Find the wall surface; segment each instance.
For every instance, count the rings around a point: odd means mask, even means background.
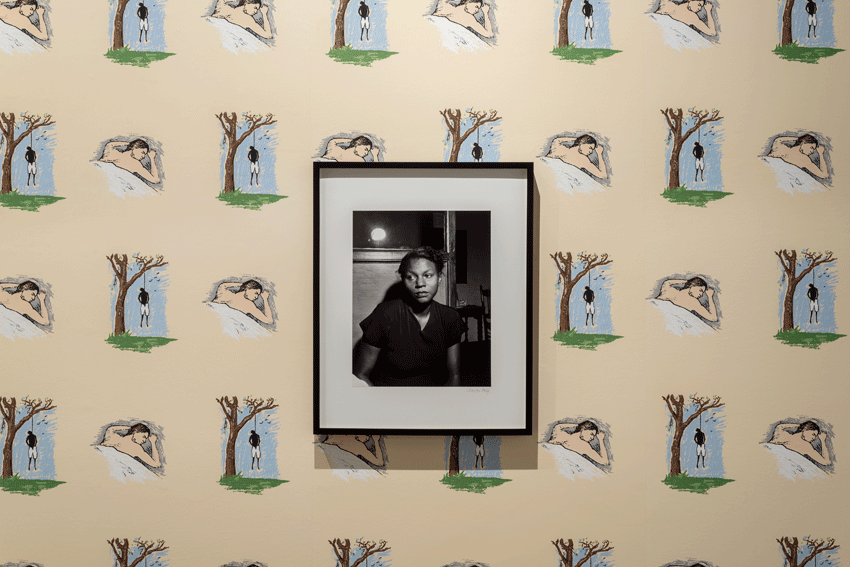
[[[812,349],[785,345],[773,337],[780,328],[781,272],[775,251],[833,251],[837,275],[849,256],[850,172],[843,154],[850,145],[848,52],[806,63],[777,58],[779,10],[776,0],[718,3],[719,41],[700,51],[668,48],[646,2],[597,2],[597,24],[618,53],[589,65],[555,58],[556,4],[551,0],[497,3],[497,43],[489,50],[454,53],[441,44],[440,30],[425,18],[429,1],[373,2],[391,56],[364,68],[330,59],[336,4],[330,1],[274,2],[275,45],[263,52],[234,54],[224,49],[204,2],[167,2],[161,28],[170,57],[141,68],[107,60],[110,5],[102,1],[50,3],[51,48],[31,55],[0,53],[4,86],[0,112],[50,113],[55,120],[51,187],[63,200],[32,212],[0,206],[0,281],[36,279],[50,284],[53,325],[42,338],[0,338],[0,397],[51,397],[56,487],[33,496],[0,491],[0,563],[28,561],[47,566],[114,565],[109,538],[164,539],[169,565],[335,565],[332,538],[388,541],[384,565],[436,567],[470,561],[493,565],[559,566],[553,539],[611,540],[610,565],[645,567],[700,560],[716,566],[784,564],[777,538],[813,536],[849,546],[848,508],[848,337]],[[362,477],[333,471],[312,434],[312,161],[322,156],[328,139],[342,133],[372,135],[384,161],[445,161],[447,132],[441,110],[494,109],[502,119],[482,129],[482,146],[502,161],[535,161],[537,195],[535,435],[487,441],[496,475],[511,481],[479,493],[452,490],[440,482],[448,467],[445,437],[386,437],[387,470]],[[167,262],[167,336],[178,340],[144,354],[110,347],[113,273],[107,255],[162,255]],[[668,489],[668,394],[722,396],[721,426],[723,475],[735,481],[702,494]],[[550,254],[607,253],[612,262],[609,313],[618,339],[589,351],[555,342],[558,271]],[[660,195],[667,184],[667,127],[662,108],[720,110],[722,137],[706,166],[722,168],[722,191],[733,193],[702,208],[672,203]],[[274,424],[260,424],[284,484],[254,496],[222,487],[223,396],[275,398]],[[216,113],[273,113],[276,145],[263,141],[263,159],[275,159],[274,180],[262,177],[260,186],[287,198],[255,210],[227,206],[216,198],[222,188],[222,127]],[[658,281],[674,274],[708,275],[723,290],[721,327],[702,336],[672,334],[648,299]],[[166,475],[154,482],[119,482],[110,476],[102,456],[92,447],[102,426],[124,420],[149,422],[161,428]],[[831,140],[832,183],[813,193],[783,191],[760,157],[769,138],[787,131],[815,132]],[[773,423],[803,416],[831,425],[834,468],[816,480],[784,478],[762,442]],[[142,135],[161,144],[162,192],[140,199],[109,194],[106,177],[91,163],[105,139]],[[274,284],[276,327],[265,336],[231,338],[206,302],[215,281],[259,277]],[[604,426],[614,461],[594,479],[566,478],[542,443],[552,423],[589,416]],[[552,138],[565,132],[596,132],[604,137],[611,178],[595,192],[569,191],[543,157]],[[822,310],[838,334],[850,330],[846,283],[826,284]],[[850,11],[838,2],[820,17],[832,20],[837,47],[847,48]],[[690,139],[683,150],[682,180],[687,183],[695,172]],[[128,318],[134,326],[140,310],[133,296]],[[694,452],[691,429],[682,451]]]

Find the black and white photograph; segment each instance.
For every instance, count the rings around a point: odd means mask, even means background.
[[[314,317],[314,433],[319,434],[455,434],[466,432],[497,434],[521,433],[531,429],[531,310],[533,164],[519,163],[472,164],[410,163],[347,164],[318,162],[314,164]]]
[[[353,374],[366,386],[444,387],[490,387],[490,327],[492,323],[490,277],[490,211],[354,211],[353,216]]]

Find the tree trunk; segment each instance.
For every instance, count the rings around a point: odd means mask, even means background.
[[[671,455],[669,476],[673,477],[682,474],[681,465],[681,446],[684,429],[682,425],[676,422],[673,441],[671,445]]]
[[[124,47],[124,39],[123,30],[125,9],[129,2],[129,0],[118,0],[118,3],[113,24],[113,33],[112,50],[117,50]]]
[[[796,0],[786,0],[785,8],[784,8],[782,20],[781,45],[785,46],[793,43],[792,28],[792,23],[793,7]]]
[[[2,178],[0,181],[0,194],[5,195],[13,191],[12,182],[12,159],[15,149],[14,144],[8,142],[7,139],[6,148],[6,152],[3,158],[2,167]]]
[[[449,461],[449,469],[448,476],[453,476],[459,474],[459,447],[460,435],[455,435],[451,438]]]
[[[569,282],[562,282],[564,286],[564,289],[562,293],[560,304],[560,312],[558,333],[568,332],[571,328],[570,323],[570,299],[573,287]]]
[[[671,190],[681,186],[680,179],[680,156],[684,140],[680,139],[678,135],[674,132],[675,141],[671,153],[669,164],[670,166],[668,186],[668,190]]]
[[[558,37],[557,48],[565,47],[569,45],[568,19],[568,15],[572,0],[562,0],[562,5],[558,20]]]
[[[229,423],[228,426],[230,434],[226,443],[225,454],[225,466],[224,477],[236,476],[236,466],[235,462],[236,456],[236,443],[238,436],[238,432],[235,427],[235,423]]]
[[[333,49],[340,49],[346,47],[345,36],[345,15],[347,7],[349,4],[350,0],[338,0],[339,4],[337,14],[335,20],[334,42]]]
[[[7,432],[5,442],[4,441],[2,464],[2,472],[0,472],[0,478],[5,479],[13,476],[13,463],[12,459],[13,455],[13,443],[15,435],[13,431],[14,423],[13,423],[11,428],[7,422],[6,427]]]
[[[461,149],[462,142],[460,142],[459,138],[452,133],[452,146],[449,157],[448,162],[450,163],[454,163],[458,162],[459,158],[459,154]]]
[[[119,290],[115,306],[115,314],[113,335],[116,336],[120,335],[126,332],[125,319],[125,302],[129,287],[126,282],[119,282]]]
[[[234,165],[237,149],[235,139],[233,140],[228,140],[228,146],[229,146],[225,161],[224,184],[223,193],[230,193],[235,191],[235,182]]]
[[[786,276],[788,283],[783,303],[782,331],[791,331],[794,327],[794,296],[797,285],[786,273]]]

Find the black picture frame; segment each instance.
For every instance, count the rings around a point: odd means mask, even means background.
[[[372,162],[356,163],[314,162],[314,241],[313,245],[314,311],[313,346],[314,385],[313,434],[458,435],[532,435],[533,407],[534,334],[533,323],[534,185],[533,162],[470,163],[404,162]],[[353,315],[338,280],[348,268],[353,288],[353,267],[339,268],[347,259],[355,263],[350,226],[346,224],[357,209],[389,211],[493,211],[492,239],[501,243],[498,253],[508,249],[505,259],[498,256],[490,243],[493,267],[493,297],[497,304],[496,333],[487,348],[498,360],[491,360],[492,382],[488,387],[433,388],[361,388],[351,369],[352,349],[345,350],[342,336]],[[329,264],[333,265],[334,282],[323,282]],[[519,324],[499,326],[499,319]],[[346,257],[346,238],[352,253]],[[509,340],[513,348],[504,348]]]

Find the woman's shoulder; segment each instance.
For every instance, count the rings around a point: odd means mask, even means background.
[[[431,302],[436,308],[442,318],[448,320],[460,320],[461,317],[457,310],[453,308],[443,304],[436,301]]]

